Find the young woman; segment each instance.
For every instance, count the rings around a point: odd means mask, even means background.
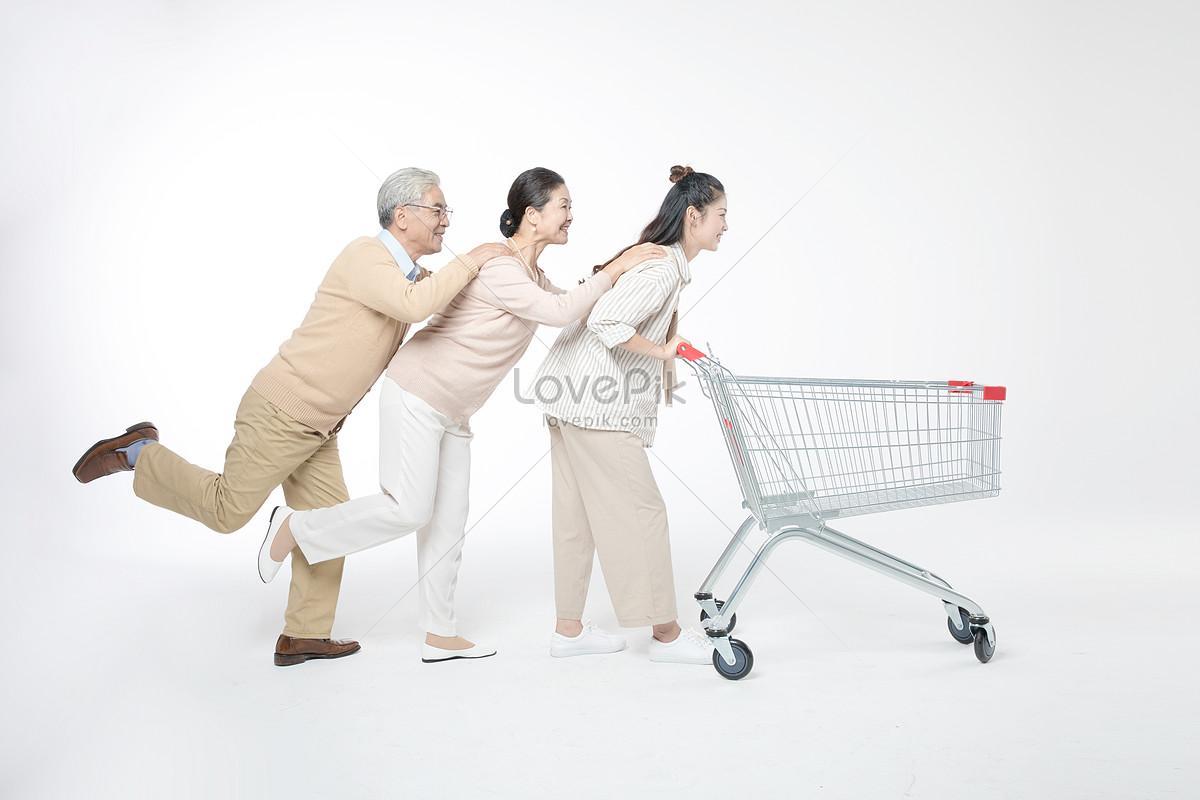
[[[693,629],[682,630],[678,623],[666,510],[644,450],[653,443],[661,377],[682,339],[673,330],[680,293],[691,280],[690,263],[701,250],[716,251],[726,227],[726,198],[721,182],[709,175],[678,166],[671,168],[672,186],[654,219],[644,229],[638,242],[666,245],[668,257],[652,259],[631,269],[616,288],[597,301],[588,318],[563,329],[535,378],[534,392],[548,423],[552,444],[553,496],[553,538],[557,623],[551,642],[551,655],[557,657],[612,652],[625,648],[625,639],[581,623],[595,553],[599,559],[618,622],[622,627],[652,626],[649,654],[652,661],[711,664],[711,650],[706,638]]]
[[[560,174],[536,167],[520,174],[512,185],[500,227],[513,254],[483,263],[478,276],[398,351],[386,371],[380,398],[380,493],[324,509],[294,512],[281,506],[273,514],[259,557],[260,577],[269,582],[286,556],[297,545],[310,564],[340,557],[416,532],[419,576],[419,624],[426,632],[423,662],[491,656],[496,652],[458,636],[453,601],[468,510],[471,429],[468,422],[527,349],[539,323],[560,327],[581,318],[627,269],[664,251],[651,245],[635,246],[569,292],[554,286],[537,265],[546,246],[566,243],[572,218],[570,194]]]

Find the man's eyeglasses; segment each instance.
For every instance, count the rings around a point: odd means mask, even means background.
[[[440,206],[441,205],[429,206],[409,203],[411,204],[403,204],[407,207],[416,207],[435,211],[438,218],[445,217],[447,223],[448,225],[454,212],[453,208]]]

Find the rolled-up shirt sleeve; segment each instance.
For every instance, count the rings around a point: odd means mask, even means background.
[[[611,348],[627,341],[637,332],[636,326],[660,309],[668,301],[670,284],[669,266],[655,264],[634,272],[627,273],[618,280],[614,288],[606,294],[596,303],[586,325],[605,347]]]

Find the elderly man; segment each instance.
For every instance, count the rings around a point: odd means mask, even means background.
[[[483,244],[433,274],[416,265],[417,258],[439,252],[451,214],[435,173],[410,167],[389,175],[378,192],[378,217],[383,229],[374,237],[360,237],[348,245],[330,267],[305,318],[275,356],[254,378],[238,409],[223,471],[217,474],[189,463],[158,442],[158,431],[152,423],[138,423],[116,437],[97,442],[79,459],[72,472],[82,484],[119,471],[133,470],[133,492],[146,501],[201,522],[220,533],[241,529],[281,484],[288,507],[313,510],[349,501],[337,450],[337,434],[347,416],[381,375],[412,323],[422,321],[445,305],[478,273],[478,264],[509,252],[503,244]],[[338,658],[359,651],[357,641],[330,639],[343,568],[342,558],[311,566],[296,549],[284,629],[276,644],[274,663],[283,667],[316,658]]]

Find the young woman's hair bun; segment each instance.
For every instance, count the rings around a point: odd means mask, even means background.
[[[506,208],[502,213],[499,226],[501,234],[506,238],[511,237],[516,231],[518,227],[511,212]]]
[[[670,171],[670,180],[672,184],[676,183],[687,176],[694,173],[693,167],[688,166],[674,165]]]

